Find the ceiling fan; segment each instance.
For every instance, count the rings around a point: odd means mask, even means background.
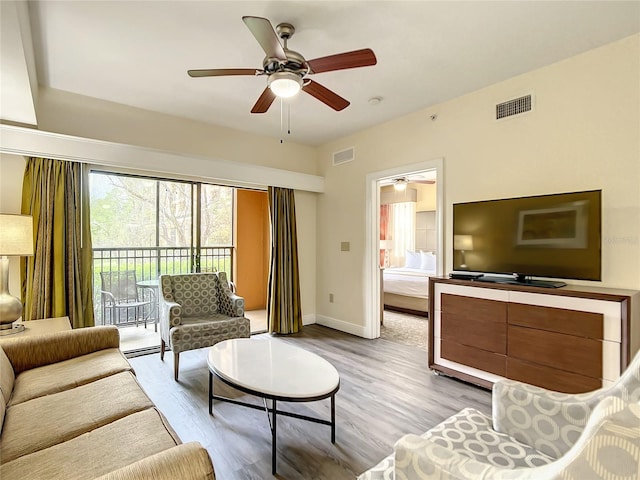
[[[406,189],[409,183],[434,184],[437,182],[432,179],[424,179],[419,175],[411,178],[407,177],[401,177],[392,179],[392,185],[396,191],[402,191]]]
[[[302,90],[337,111],[341,111],[348,106],[350,102],[318,83],[306,77],[318,73],[375,65],[377,61],[374,52],[370,49],[364,49],[313,59],[308,61],[299,53],[288,49],[287,43],[296,30],[290,23],[279,23],[275,29],[267,18],[244,16],[243,20],[266,54],[263,63],[262,69],[249,69],[245,68],[188,70],[188,76],[195,77],[246,75],[257,76],[266,75],[268,79],[267,86],[253,107],[250,113],[266,113],[277,96],[285,98],[293,96]],[[282,45],[279,38],[283,41]]]

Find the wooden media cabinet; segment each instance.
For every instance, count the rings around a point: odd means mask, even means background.
[[[429,309],[432,313],[429,325],[429,366],[432,370],[488,388],[500,378],[508,378],[567,393],[580,393],[611,385],[625,369],[633,355],[640,349],[640,292],[632,290],[571,286],[559,288],[545,288],[444,278],[430,278]]]

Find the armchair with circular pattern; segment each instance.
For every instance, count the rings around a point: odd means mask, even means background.
[[[160,275],[160,293],[159,298],[161,346],[160,356],[163,361],[166,348],[172,349],[174,356],[174,379],[178,382],[179,354],[184,351],[208,347],[226,339],[250,337],[250,320],[244,316],[244,299],[232,292],[224,272],[215,273],[203,273],[168,275]]]

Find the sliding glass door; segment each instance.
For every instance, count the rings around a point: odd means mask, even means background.
[[[234,230],[234,188],[215,185],[135,176],[96,171],[90,174],[91,221],[94,261],[94,294],[96,324],[113,324],[125,328],[132,327],[137,329],[134,336],[140,337],[142,330],[157,332],[158,311],[157,300],[159,275],[164,274],[216,271],[226,271],[229,278],[233,280]],[[154,334],[152,344],[159,345],[159,337]],[[148,340],[144,345],[131,349],[149,347]],[[120,306],[126,302],[134,306]],[[122,329],[121,338],[126,337]],[[123,350],[130,348],[124,344]]]

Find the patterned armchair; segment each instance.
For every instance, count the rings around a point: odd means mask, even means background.
[[[360,476],[358,480],[392,479],[403,480],[491,479],[544,480],[567,479],[640,479],[640,352],[613,386],[582,394],[564,394],[509,380],[501,380],[493,386],[492,418],[472,408],[465,409],[422,435],[406,435],[396,443],[394,453]]]
[[[160,312],[161,356],[162,361],[167,347],[174,352],[174,379],[178,381],[179,354],[184,351],[212,346],[223,340],[250,336],[250,323],[248,318],[244,317],[244,299],[231,292],[225,272],[206,273],[171,275],[160,275],[159,308]]]

